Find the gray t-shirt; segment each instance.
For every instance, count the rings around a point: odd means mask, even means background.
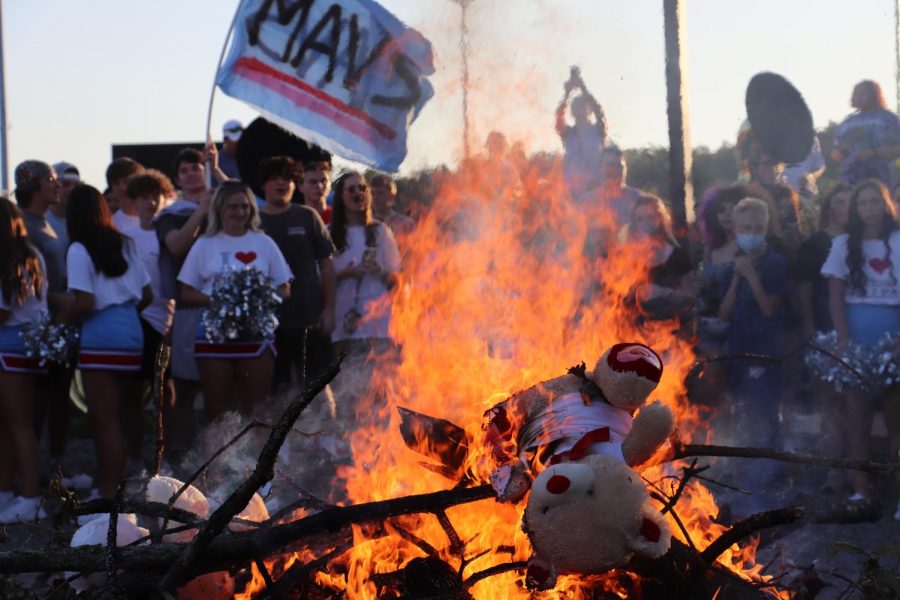
[[[67,249],[69,244],[66,221],[66,217],[59,217],[49,210],[45,214],[46,219],[54,230],[63,248]]]
[[[177,256],[171,253],[165,243],[166,236],[171,232],[179,229],[185,225],[197,207],[196,203],[182,199],[175,202],[156,215],[153,221],[160,247],[159,267],[160,271],[160,292],[163,298],[176,300],[176,307],[181,308],[179,301],[180,291],[180,285],[177,278],[187,254]],[[205,219],[200,228],[201,233],[206,227]]]
[[[290,298],[283,303],[279,311],[279,322],[284,329],[299,329],[315,325],[318,321],[323,308],[323,298],[317,266],[319,261],[331,256],[336,251],[330,236],[319,214],[309,207],[292,204],[286,212],[275,214],[260,213],[263,231],[273,239],[281,251],[294,275]]]
[[[22,210],[29,240],[39,250],[43,256],[47,270],[48,292],[52,293],[65,292],[67,288],[66,275],[66,249],[56,232],[45,217]]]

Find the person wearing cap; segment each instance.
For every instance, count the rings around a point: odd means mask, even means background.
[[[136,161],[127,157],[121,157],[112,161],[106,171],[106,179],[112,201],[118,208],[112,216],[112,222],[121,233],[140,226],[140,218],[134,205],[134,200],[129,197],[126,192],[127,181],[132,176],[143,172],[144,168]]]
[[[231,119],[226,122],[223,127],[223,138],[222,151],[219,157],[219,168],[231,179],[241,179],[237,164],[237,148],[243,129],[241,122],[235,119]]]
[[[70,163],[63,161],[53,164],[53,169],[56,173],[60,186],[59,202],[50,206],[46,214],[47,220],[53,228],[63,248],[68,248],[68,235],[66,229],[66,208],[69,194],[74,186],[80,182],[80,173],[76,166]]]
[[[46,263],[49,292],[48,299],[52,303],[60,300],[66,289],[65,247],[61,243],[58,236],[46,218],[49,207],[59,203],[60,186],[53,168],[47,163],[36,160],[26,160],[15,168],[15,189],[14,193],[17,203],[22,210],[29,239],[40,251]]]
[[[51,315],[57,312],[71,300],[67,293],[66,260],[67,247],[47,219],[49,209],[59,203],[61,187],[53,168],[46,163],[36,160],[26,160],[15,168],[15,195],[17,203],[22,210],[29,241],[38,249],[44,259],[48,289],[47,300]],[[55,364],[50,367],[49,376],[40,378],[38,385],[41,390],[37,398],[46,399],[48,406],[39,406],[37,412],[37,428],[43,429],[43,412],[47,413],[51,466],[51,472],[62,465],[65,452],[69,420],[68,405],[68,392],[72,374],[70,369]]]
[[[49,404],[46,413],[48,443],[50,454],[50,474],[54,473],[59,468],[63,467],[71,416],[69,405],[69,390],[73,371],[70,367],[58,364],[52,364],[49,369],[49,378],[39,384],[39,388],[47,388],[46,394]],[[61,161],[53,165],[60,187],[59,202],[50,206],[45,216],[56,233],[64,254],[69,245],[66,214],[69,195],[71,191],[80,181],[80,173],[76,166],[66,161]],[[72,489],[88,489],[91,484],[91,477],[84,473],[76,473],[63,469],[63,484]]]

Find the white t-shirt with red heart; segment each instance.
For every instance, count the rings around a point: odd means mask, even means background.
[[[848,284],[845,288],[845,302],[860,304],[900,305],[900,231],[896,231],[889,236],[890,256],[886,243],[881,240],[862,240],[863,272],[866,278],[866,294],[862,295]],[[833,238],[829,255],[821,270],[821,274],[827,277],[833,277],[845,280],[849,280],[848,251],[848,234],[843,234]]]
[[[247,268],[252,267],[271,277],[276,287],[293,280],[292,273],[277,245],[271,238],[262,232],[249,231],[240,236],[231,236],[221,232],[212,236],[201,236],[190,249],[177,280],[207,294],[211,294],[215,278],[228,267],[237,268]]]

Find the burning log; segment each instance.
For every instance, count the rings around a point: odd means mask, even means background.
[[[189,570],[189,576],[234,568],[276,553],[288,552],[299,542],[324,532],[335,539],[343,539],[344,543],[310,563],[289,570],[274,582],[276,590],[295,592],[308,584],[309,575],[327,567],[328,562],[348,548],[348,525],[370,522],[381,522],[399,516],[420,513],[440,514],[448,507],[492,498],[494,493],[489,485],[452,490],[343,507],[333,507],[311,516],[285,525],[266,525],[256,530],[219,536],[213,540]],[[716,542],[699,554],[684,544],[676,542],[665,556],[654,560],[634,561],[624,569],[641,577],[640,588],[646,592],[657,589],[679,590],[695,598],[710,597],[720,588],[734,591],[728,598],[765,598],[755,586],[720,565],[709,566],[724,548],[763,528],[788,523],[799,515],[794,508],[756,515],[737,525]],[[467,589],[483,579],[511,570],[524,570],[525,562],[516,562],[492,567],[463,579],[459,573],[434,556],[414,561],[398,572],[377,577],[376,581],[383,589],[385,599],[421,597],[428,590],[435,593],[426,595],[448,598],[469,598]],[[28,551],[0,553],[0,573],[69,571],[88,572],[106,571],[107,551],[102,546],[90,546],[49,553]],[[117,555],[117,567],[128,574],[143,573],[152,576],[171,569],[191,545],[164,543],[147,546],[132,546],[120,548]],[[159,515],[164,512],[164,505],[126,506],[122,509]],[[146,588],[147,577],[134,579]],[[127,578],[119,581],[120,586],[126,586]]]
[[[436,513],[453,506],[491,498],[495,493],[488,484],[476,487],[417,495],[377,502],[330,508],[311,516],[283,525],[267,525],[252,531],[222,535],[213,540],[189,572],[193,574],[219,570],[279,551],[283,551],[300,541],[321,533],[335,535],[351,524],[382,521],[399,516],[421,513]],[[33,551],[0,552],[0,573],[48,572],[65,570],[87,572],[106,570],[106,549],[99,546],[87,546],[82,548],[61,550],[52,554]],[[148,546],[136,546],[121,548],[118,557],[119,567],[124,570],[152,572],[171,567],[191,544],[184,543],[164,543]],[[148,503],[149,512],[157,516],[163,511],[164,505]],[[142,505],[133,506],[126,504],[123,510],[141,513]],[[178,515],[187,520],[194,516]]]
[[[273,597],[296,595],[302,589],[304,598],[333,597],[333,592],[314,583],[314,574],[328,571],[352,545],[351,525],[371,523],[366,539],[394,534],[420,548],[427,556],[411,560],[403,569],[371,577],[383,598],[412,598],[423,597],[470,598],[470,589],[483,580],[512,571],[523,571],[527,564],[516,561],[492,566],[463,578],[467,565],[486,553],[500,554],[500,549],[489,549],[466,560],[465,543],[446,514],[448,508],[496,497],[492,486],[483,485],[340,507],[318,506],[320,513],[281,525],[275,518],[251,530],[235,533],[226,531],[226,526],[261,485],[273,476],[273,467],[278,450],[302,411],[339,369],[338,361],[284,412],[272,432],[253,473],[207,521],[166,504],[98,500],[81,506],[76,513],[127,511],[186,523],[202,532],[190,543],[163,543],[114,549],[114,536],[109,547],[87,546],[53,552],[0,552],[0,573],[50,572],[69,571],[85,573],[109,571],[120,573],[115,584],[125,593],[146,589],[154,581],[157,590],[168,590],[198,575],[255,564]],[[749,582],[715,561],[722,551],[747,536],[769,527],[790,527],[802,514],[796,509],[784,509],[752,517],[736,525],[702,551],[674,540],[670,552],[657,559],[636,559],[617,572],[622,586],[635,590],[635,597],[706,597],[765,598],[756,583]],[[447,535],[449,552],[461,562],[458,569],[439,556],[440,551],[395,520],[400,516],[416,514],[433,514]],[[809,457],[756,449],[685,445],[674,442],[675,456],[710,455],[780,458],[781,454],[804,463]],[[300,546],[307,548],[317,535],[326,540],[312,558],[287,567],[266,565],[263,558],[291,553]],[[881,465],[856,461],[853,467],[884,471],[896,470],[895,464]],[[680,491],[666,503],[666,511],[672,511],[680,496]],[[693,464],[682,483],[698,470]]]

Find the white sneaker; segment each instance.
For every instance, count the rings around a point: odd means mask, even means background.
[[[62,480],[63,485],[67,488],[78,491],[89,490],[93,482],[92,476],[82,473],[78,474],[74,474],[68,477],[64,477]]]
[[[5,524],[10,524],[22,521],[33,521],[37,519],[44,519],[47,515],[40,505],[41,501],[40,497],[27,498],[18,496],[0,512],[0,523]]]

